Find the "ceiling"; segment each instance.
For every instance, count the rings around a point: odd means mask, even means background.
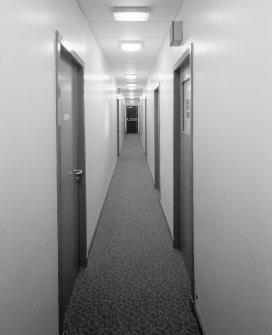
[[[116,77],[117,86],[121,88],[121,93],[127,98],[130,92],[126,86],[128,82],[137,84],[136,89],[134,91],[135,97],[139,97],[146,82],[149,73],[156,59],[168,32],[172,21],[175,19],[182,4],[183,0],[77,0],[77,1],[89,24]],[[115,22],[113,16],[113,7],[149,7],[150,11],[149,21],[145,22]],[[137,52],[125,52],[120,49],[120,41],[140,41],[142,44],[142,49]],[[125,74],[137,74],[137,80],[126,80]]]

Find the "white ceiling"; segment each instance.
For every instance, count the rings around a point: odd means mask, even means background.
[[[78,3],[87,20],[115,75],[117,83],[125,97],[130,93],[126,86],[127,81],[125,77],[126,74],[136,74],[138,79],[128,82],[137,82],[137,88],[134,92],[137,97],[141,94],[149,73],[155,61],[169,30],[171,23],[175,18],[184,0],[77,0]],[[113,7],[150,7],[150,13],[149,21],[145,22],[115,22],[113,18]],[[140,41],[144,47],[138,52],[128,53],[121,50],[120,45],[120,41]]]

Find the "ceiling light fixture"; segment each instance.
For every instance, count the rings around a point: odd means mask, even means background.
[[[148,21],[149,17],[149,8],[145,7],[114,7],[113,12],[113,14],[115,21]]]
[[[135,87],[128,87],[129,90],[135,90]]]
[[[130,52],[136,52],[140,50],[141,50],[142,46],[142,44],[138,42],[122,42],[121,44],[121,48],[123,51]]]
[[[127,78],[125,79],[132,80],[136,79],[136,75],[126,75],[125,77]]]
[[[136,87],[136,84],[127,84],[127,87]]]

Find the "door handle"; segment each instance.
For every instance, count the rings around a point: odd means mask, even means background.
[[[83,174],[83,170],[81,169],[72,169],[74,170],[70,170],[69,173],[70,175],[74,175],[79,176]]]
[[[81,175],[83,174],[83,170],[81,169],[75,169],[71,170],[68,172],[70,175],[74,175],[75,177],[75,181],[76,183],[80,183],[81,179]]]

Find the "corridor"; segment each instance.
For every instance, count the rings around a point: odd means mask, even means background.
[[[73,293],[68,306],[64,322],[64,334],[75,335],[106,335],[110,334],[129,335],[146,335],[153,334],[174,335],[185,334],[189,335],[198,334],[194,318],[191,313],[189,301],[190,295],[190,285],[180,252],[173,249],[170,235],[159,202],[159,193],[155,190],[151,175],[138,134],[126,134],[122,150],[112,180],[99,223],[98,228],[90,254],[87,268],[81,271],[76,282]]]
[[[0,335],[199,335],[272,335],[272,93],[271,0],[11,0],[1,0],[0,4],[1,72],[0,125],[1,169],[0,180]]]

